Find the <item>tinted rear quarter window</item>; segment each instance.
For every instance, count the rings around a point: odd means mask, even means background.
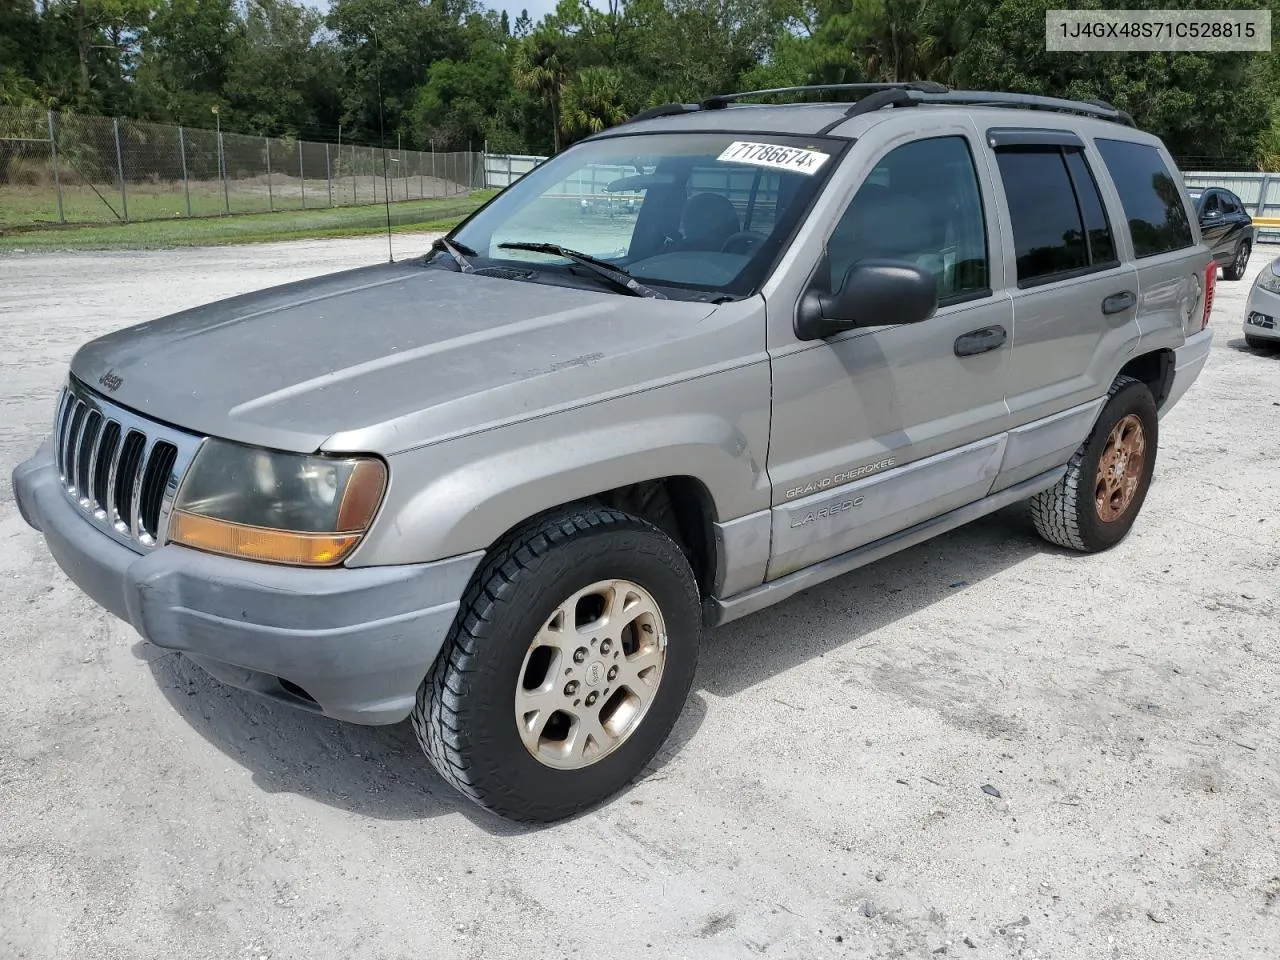
[[[1194,240],[1183,201],[1180,183],[1154,147],[1138,143],[1099,138],[1095,142],[1119,194],[1133,241],[1136,258],[1142,258],[1192,246]]]

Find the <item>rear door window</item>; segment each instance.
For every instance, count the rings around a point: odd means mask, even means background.
[[[1143,258],[1193,246],[1194,239],[1183,201],[1180,183],[1154,147],[1144,144],[1101,138],[1094,140],[1119,194],[1133,241],[1136,257]]]
[[[997,150],[997,161],[1009,208],[1014,239],[1018,286],[1023,288],[1052,282],[1118,264],[1111,228],[1094,178],[1079,148],[1041,145],[1019,145]]]
[[[1083,152],[1076,150],[1064,150],[1064,157],[1080,207],[1086,237],[1090,250],[1090,263],[1094,266],[1101,267],[1118,263],[1110,225],[1097,184]]]

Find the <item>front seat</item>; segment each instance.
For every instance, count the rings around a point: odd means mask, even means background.
[[[720,251],[727,239],[740,231],[741,227],[737,212],[728,197],[715,193],[699,193],[687,199],[682,213],[681,226],[683,237],[682,248],[689,249]]]

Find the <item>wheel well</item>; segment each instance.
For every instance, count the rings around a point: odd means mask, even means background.
[[[708,490],[702,482],[690,476],[674,476],[632,484],[601,493],[592,499],[648,520],[669,536],[682,548],[693,570],[702,596],[710,596],[716,569],[716,553],[713,523],[716,517],[714,504]]]
[[[1169,349],[1162,349],[1132,359],[1119,371],[1120,375],[1132,377],[1146,384],[1152,392],[1157,408],[1161,407],[1167,397],[1173,381],[1175,360],[1174,352]]]

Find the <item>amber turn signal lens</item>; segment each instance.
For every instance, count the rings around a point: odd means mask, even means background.
[[[329,566],[338,564],[360,540],[363,532],[345,533],[298,533],[233,523],[176,510],[170,519],[169,540],[195,549],[239,558],[284,564],[311,566]],[[377,504],[376,499],[369,513],[370,519]],[[380,483],[378,497],[382,494]]]
[[[369,459],[359,461],[355,466],[343,491],[335,526],[338,532],[365,532],[371,524],[386,488],[386,468],[382,461]]]

